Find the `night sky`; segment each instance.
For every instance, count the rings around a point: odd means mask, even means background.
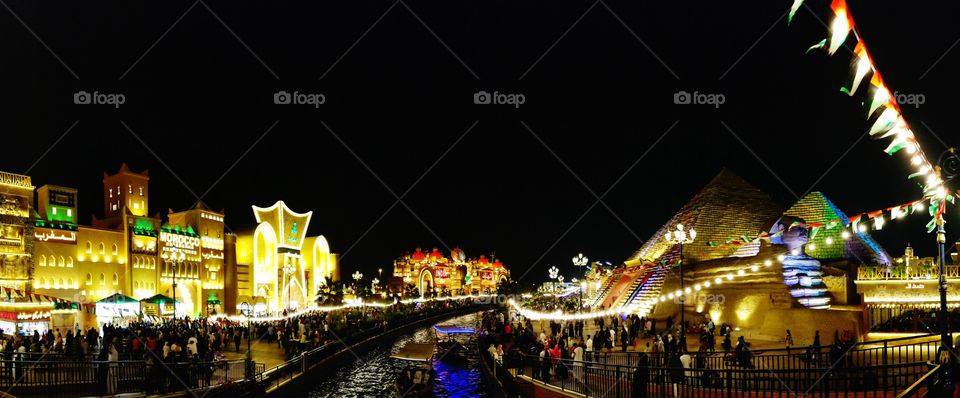
[[[252,205],[267,206],[282,198],[295,211],[314,211],[309,234],[323,234],[342,256],[342,274],[387,268],[395,256],[418,247],[461,246],[470,257],[493,252],[526,281],[542,280],[552,264],[572,275],[571,257],[581,251],[591,258],[621,262],[725,166],[787,205],[809,190],[820,190],[850,215],[920,198],[903,154],[891,157],[882,152],[888,142],[861,138],[868,128],[861,96],[850,98],[838,91],[849,79],[850,50],[842,48],[834,56],[804,50],[828,35],[829,0],[809,0],[788,29],[785,15],[791,1],[721,2],[387,1],[313,2],[276,1],[50,2],[8,0],[0,11],[0,71],[3,151],[0,170],[31,174],[35,185],[56,184],[80,188],[81,223],[102,212],[102,175],[126,162],[134,170],[150,169],[150,213],[191,207],[200,195],[209,208],[226,210],[227,226],[235,231],[253,227]],[[891,91],[925,96],[924,105],[902,109],[931,160],[958,141],[949,121],[960,105],[954,73],[960,66],[956,2],[850,1],[850,8]],[[873,234],[895,256],[911,241],[920,255],[934,255],[934,237],[925,233],[926,216],[916,215]],[[327,102],[319,107],[273,104],[273,94],[279,90],[324,94]],[[78,90],[125,94],[126,103],[119,107],[73,104]],[[523,106],[473,104],[473,94],[479,90],[524,94]],[[723,106],[675,105],[672,98],[678,90],[725,95]],[[954,207],[948,215],[948,241],[956,241],[960,219]]]

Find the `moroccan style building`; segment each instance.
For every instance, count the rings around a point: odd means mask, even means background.
[[[439,294],[445,290],[453,294],[464,294],[487,293],[495,292],[498,283],[509,279],[509,272],[500,261],[495,259],[491,260],[482,255],[477,258],[468,259],[461,248],[454,248],[448,258],[435,247],[429,254],[418,248],[411,254],[407,254],[393,261],[394,268],[393,277],[402,279],[404,286],[414,284],[422,296],[431,293]]]

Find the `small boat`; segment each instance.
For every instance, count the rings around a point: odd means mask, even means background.
[[[404,367],[399,370],[395,384],[395,392],[397,397],[428,397],[433,396],[433,388],[435,377],[435,372],[432,366],[432,362],[434,355],[434,345],[422,343],[409,343],[400,350],[389,357],[404,361]]]
[[[466,357],[467,349],[461,342],[457,340],[457,336],[473,336],[477,332],[471,327],[462,326],[456,325],[443,324],[439,325],[433,325],[437,340],[437,345],[441,360],[465,361]]]

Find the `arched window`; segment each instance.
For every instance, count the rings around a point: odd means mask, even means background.
[[[68,278],[67,281],[67,285],[64,287],[69,288],[74,288],[74,284],[73,283],[72,278]]]
[[[58,289],[60,288],[60,284],[55,278],[51,278],[53,281],[53,287],[54,289]]]
[[[115,273],[113,275],[113,285],[117,285],[119,284],[119,280],[118,275],[119,274]]]
[[[65,260],[63,256],[60,256],[58,260],[58,264],[56,264],[60,267],[64,267],[65,265]]]
[[[103,242],[100,242],[98,247],[99,251],[98,251],[100,255],[106,254],[105,253],[105,246]]]
[[[67,257],[66,266],[69,267],[73,267],[74,265],[74,260],[71,255]]]
[[[116,256],[117,254],[118,256],[118,248],[117,244],[113,244],[112,247],[112,255]]]
[[[43,278],[39,278],[37,286],[40,288],[42,288],[44,287],[45,279]]]
[[[46,258],[44,255],[40,255],[38,258],[38,266],[42,266],[40,267],[46,266]]]
[[[89,273],[87,273],[85,277],[86,283],[86,285],[91,285],[92,283],[92,275]]]
[[[89,241],[87,241],[85,245],[85,251],[87,254],[91,254],[92,252],[92,243]]]
[[[65,283],[63,278],[60,278],[58,282],[58,285],[63,288],[67,288],[67,285]]]
[[[155,269],[156,267],[156,259],[154,258],[150,258],[150,267],[151,269]]]
[[[100,285],[105,285],[105,276],[102,272],[99,276]]]
[[[150,288],[151,290],[155,289],[155,284],[154,282],[150,282]]]

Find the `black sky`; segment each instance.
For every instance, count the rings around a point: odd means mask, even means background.
[[[828,1],[810,0],[788,29],[784,15],[791,1],[727,2],[549,2],[543,1],[377,2],[37,2],[17,0],[0,10],[0,68],[3,144],[1,169],[19,173],[29,169],[37,186],[47,183],[79,187],[82,222],[102,212],[101,175],[126,162],[135,170],[151,170],[151,212],[189,208],[200,194],[211,208],[226,208],[228,227],[241,230],[254,224],[250,205],[268,205],[281,198],[297,211],[314,210],[310,234],[324,234],[342,258],[344,274],[358,268],[371,273],[413,247],[462,246],[470,257],[493,251],[520,276],[539,281],[553,264],[573,273],[569,258],[581,250],[591,258],[620,262],[724,166],[786,203],[810,189],[822,191],[849,214],[918,199],[921,190],[907,180],[907,161],[882,153],[886,143],[858,138],[869,128],[859,99],[838,92],[848,77],[851,52],[843,48],[832,57],[803,51],[827,35]],[[927,103],[903,110],[929,156],[936,157],[949,145],[958,145],[949,121],[958,107],[954,74],[959,66],[957,4],[949,2],[850,1],[850,8],[891,91],[924,95]],[[923,232],[927,217],[915,216],[873,234],[895,256],[909,240],[921,254],[933,255],[933,237]],[[319,108],[273,105],[274,91],[324,92],[328,102]],[[477,90],[524,93],[527,103],[519,108],[472,104]],[[119,108],[73,104],[74,91],[124,93],[128,102]],[[727,102],[718,108],[673,104],[676,91],[723,93]],[[948,216],[948,225],[960,225],[955,208]],[[619,180],[598,205],[591,191],[600,196]],[[394,199],[415,184],[400,204]],[[77,126],[48,150],[75,121]]]

